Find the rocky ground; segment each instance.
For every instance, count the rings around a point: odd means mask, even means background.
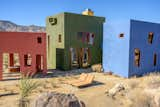
[[[77,98],[85,103],[86,107],[160,107],[160,103],[159,105],[160,99],[160,75],[154,74],[147,76],[139,78],[131,78],[129,79],[120,77],[113,75],[107,75],[104,73],[100,73],[90,72],[90,68],[85,70],[79,70],[68,72],[59,72],[55,73],[49,72],[51,73],[44,77],[40,75],[39,75],[34,79],[32,80],[42,83],[42,85],[32,92],[31,96],[29,96],[31,106],[34,102],[36,98],[37,99],[42,93],[49,92],[56,92],[69,94],[73,94],[78,97]],[[1,81],[0,84],[0,107],[17,107],[18,103],[18,100],[20,96],[19,93],[19,80],[13,80],[9,81]],[[70,80],[77,79],[82,72],[85,72],[95,76],[94,83],[91,85],[87,87],[79,88],[74,87],[65,83],[66,81]]]

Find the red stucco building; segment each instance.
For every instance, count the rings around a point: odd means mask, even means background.
[[[41,33],[23,32],[0,32],[0,80],[4,79],[3,78],[3,59],[4,61],[3,55],[4,53],[8,53],[9,57],[9,67],[12,68],[19,68],[19,71],[23,73],[32,74],[34,74],[39,71],[45,73],[47,72],[46,53],[46,33]],[[18,54],[19,60],[19,66],[15,65],[14,60],[14,55],[15,53]]]

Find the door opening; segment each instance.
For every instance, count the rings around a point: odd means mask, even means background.
[[[41,55],[36,55],[36,70],[39,72],[43,71],[43,56]]]

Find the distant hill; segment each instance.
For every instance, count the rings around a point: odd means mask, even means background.
[[[3,20],[0,20],[0,31],[9,31],[24,32],[45,32],[45,27],[33,25],[28,26],[18,25],[12,22]]]

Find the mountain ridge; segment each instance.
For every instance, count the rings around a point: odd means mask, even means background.
[[[32,25],[27,26],[23,25],[19,25],[11,21],[5,20],[0,20],[0,31],[15,32],[45,32],[45,27],[42,26]]]

